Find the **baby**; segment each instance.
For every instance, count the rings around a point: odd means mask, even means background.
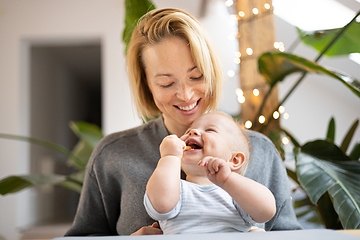
[[[162,142],[160,146],[161,157],[156,168],[148,181],[144,198],[145,207],[148,213],[153,219],[158,220],[164,234],[197,233],[228,232],[233,231],[248,232],[254,222],[262,223],[269,220],[275,215],[276,209],[274,196],[266,187],[244,176],[245,172],[250,160],[250,148],[248,139],[245,132],[241,128],[229,115],[221,112],[211,112],[196,119],[184,135],[179,138],[175,135],[168,135]],[[181,169],[186,175],[186,180],[181,180]]]

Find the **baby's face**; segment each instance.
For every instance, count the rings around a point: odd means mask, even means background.
[[[191,147],[191,149],[184,152],[183,162],[187,162],[189,161],[194,162],[198,161],[207,156],[219,157],[225,160],[229,160],[233,153],[232,147],[233,135],[239,132],[235,130],[237,127],[235,123],[226,117],[220,114],[216,113],[210,113],[205,115],[204,115],[195,120],[191,126],[187,131],[181,138],[181,140],[185,141],[186,145]]]

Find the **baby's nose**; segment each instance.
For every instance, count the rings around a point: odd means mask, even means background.
[[[193,135],[198,136],[200,135],[200,132],[196,129],[192,129],[189,134],[189,135]]]

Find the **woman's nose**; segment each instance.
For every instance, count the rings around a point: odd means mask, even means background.
[[[189,133],[189,135],[191,135],[200,136],[200,132],[196,129],[191,129]]]
[[[184,101],[190,101],[192,99],[193,95],[193,91],[192,87],[185,83],[180,85],[177,93],[177,97]]]

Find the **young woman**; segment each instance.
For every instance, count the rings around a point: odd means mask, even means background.
[[[147,181],[153,172],[160,158],[159,147],[162,140],[169,134],[182,135],[195,119],[207,112],[216,109],[222,93],[223,78],[220,61],[212,42],[199,22],[184,11],[176,9],[158,9],[144,15],[133,32],[127,55],[129,78],[133,96],[139,115],[144,118],[159,117],[133,129],[112,134],[104,138],[95,149],[88,163],[84,184],[73,225],[66,235],[70,236],[81,235],[110,235],[161,234],[162,232],[148,215],[143,205],[143,198]],[[259,133],[248,131],[252,152],[252,159],[246,176],[266,186],[275,196],[277,210],[275,216],[265,224],[257,225],[266,230],[301,229],[293,210],[290,197],[290,184],[280,156],[271,141]]]

